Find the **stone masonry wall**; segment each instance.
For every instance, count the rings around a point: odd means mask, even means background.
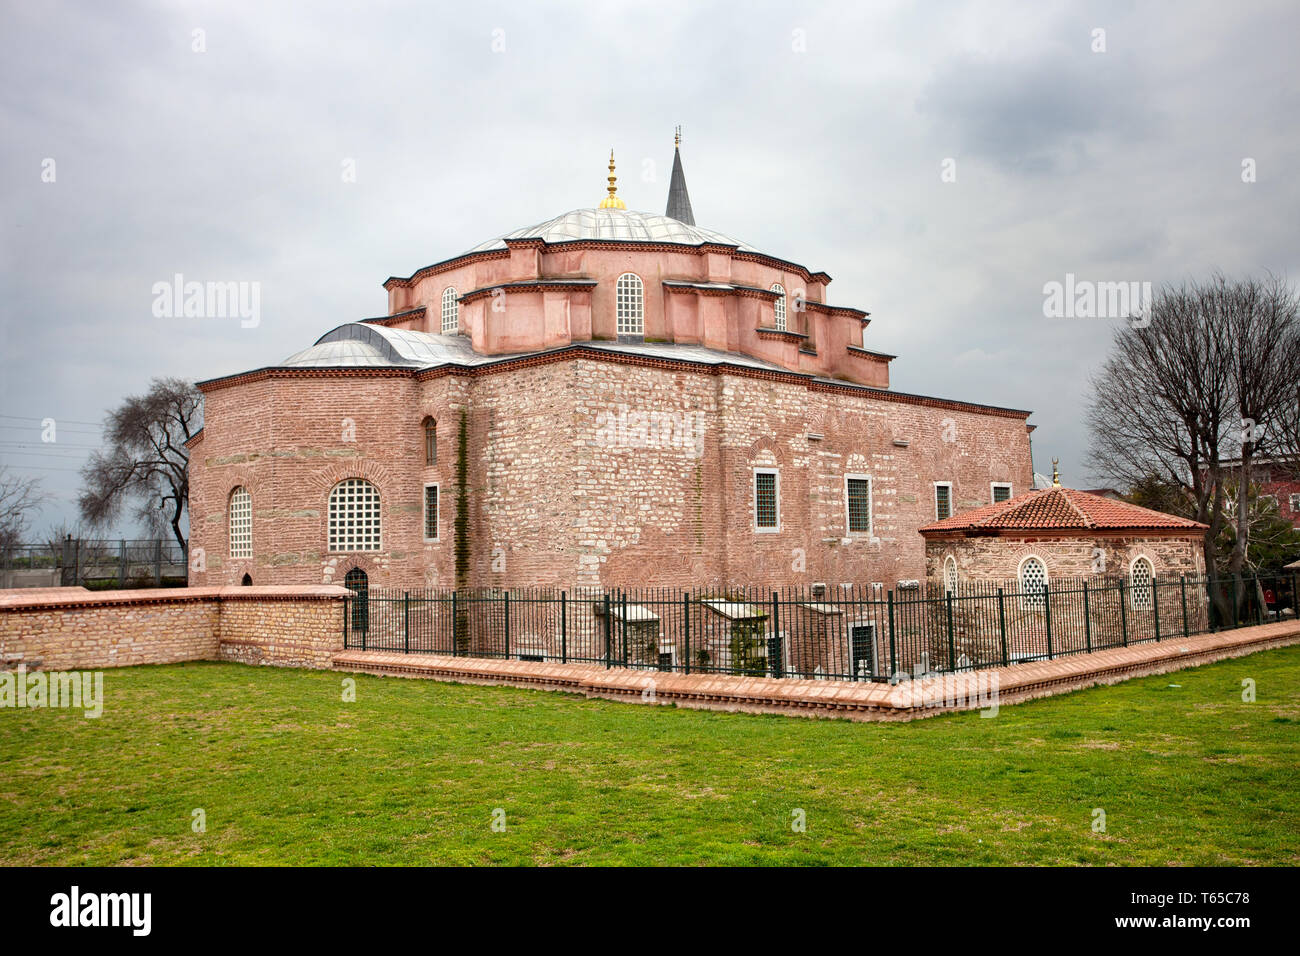
[[[49,670],[83,669],[221,659],[291,666],[326,668],[334,652],[342,649],[343,588],[318,586],[306,588],[193,588],[91,592],[81,588],[44,589],[0,596],[0,667],[15,667],[20,663]]]

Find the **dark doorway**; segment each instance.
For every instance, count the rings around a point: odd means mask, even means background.
[[[353,632],[358,633],[365,633],[368,629],[368,576],[361,568],[353,568],[345,575],[344,586],[357,593],[351,604],[351,616],[350,625]]]
[[[241,582],[241,586],[252,586],[253,582],[250,574],[246,573],[243,577]]]

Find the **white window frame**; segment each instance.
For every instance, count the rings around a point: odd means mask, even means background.
[[[1145,611],[1154,609],[1155,569],[1154,561],[1148,556],[1144,554],[1138,554],[1129,562],[1128,581],[1130,601],[1130,609],[1137,611]],[[1134,582],[1134,570],[1139,562],[1145,562],[1150,570],[1149,582],[1146,586],[1145,603],[1138,604],[1138,589]]]
[[[1018,564],[1016,577],[1018,589],[1020,593],[1020,605],[1022,610],[1045,610],[1045,599],[1042,593],[1035,595],[1030,595],[1026,591],[1023,573],[1024,565],[1031,560],[1038,562],[1043,569],[1043,585],[1050,588],[1050,576],[1047,563],[1039,554],[1028,554],[1023,557]]]
[[[383,548],[383,531],[382,508],[383,497],[377,485],[367,479],[355,475],[341,480],[332,486],[327,496],[326,511],[326,521],[327,553],[335,554],[368,553],[382,552]],[[346,529],[340,525],[340,533],[336,536],[332,528],[334,517],[330,504],[335,494],[343,485],[355,481],[364,482],[373,489],[375,497],[377,526],[378,530],[373,547],[362,548],[348,547],[336,547],[334,541],[336,537],[342,537],[346,534]]]
[[[441,495],[439,482],[428,482],[423,485],[422,502],[422,522],[421,529],[423,541],[427,543],[432,543],[440,541],[441,514]],[[435,536],[429,538],[427,534],[428,526],[428,491],[431,487],[436,490],[437,508],[438,513],[435,517],[434,526]]]
[[[753,519],[753,526],[756,533],[779,533],[781,529],[781,511],[780,492],[781,482],[779,469],[766,467],[752,469],[751,479],[751,499]],[[775,476],[774,489],[776,523],[774,527],[760,527],[758,518],[757,477],[761,474],[770,474]]]
[[[934,484],[934,511],[936,520],[944,520],[955,515],[955,508],[953,494],[953,482],[949,481],[936,481]],[[949,514],[940,518],[938,504],[938,489],[945,486],[948,490],[948,500]]]
[[[770,291],[778,293],[778,297],[774,301],[774,327],[778,330],[783,331],[787,331],[787,312],[786,291],[783,285],[779,282],[773,284]]]
[[[1004,488],[1008,491],[1008,496],[1007,500],[1014,496],[1013,485],[1011,482],[990,482],[990,504],[998,503],[996,500],[996,489],[1000,488]]]
[[[227,508],[227,524],[229,557],[234,560],[244,560],[253,558],[253,509],[251,493],[245,485],[239,485],[232,489],[228,495]],[[241,532],[246,530],[246,535],[241,533],[240,538],[241,544],[246,543],[246,547],[242,547],[237,551],[235,547],[236,537],[234,502],[236,494],[242,492],[247,501],[246,529],[240,528]],[[241,514],[239,518],[244,519],[245,515]]]
[[[644,282],[640,276],[633,272],[627,272],[620,275],[616,281],[615,291],[616,295],[616,335],[644,336],[645,322],[645,291]],[[633,328],[632,316],[627,316],[627,326],[625,329],[624,302],[625,296],[630,306],[633,300],[630,292],[624,293],[623,288],[625,279],[635,279],[635,328]]]
[[[874,490],[871,476],[859,473],[845,473],[844,480],[845,529],[846,536],[858,536],[869,537],[873,535],[874,529]],[[867,508],[868,528],[864,531],[854,531],[851,526],[849,490],[849,480],[859,480],[867,482]]]
[[[1293,494],[1295,493],[1289,495],[1289,509],[1293,512],[1300,512],[1300,494]]]
[[[441,298],[440,328],[441,334],[459,334],[459,307],[457,291],[454,286],[448,286],[443,290]]]
[[[956,560],[954,555],[949,554],[944,557],[942,577],[945,594],[955,594],[957,590],[957,586],[959,579],[959,571]],[[950,579],[949,572],[950,567],[952,572]]]

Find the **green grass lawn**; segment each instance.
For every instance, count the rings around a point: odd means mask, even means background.
[[[356,675],[356,703],[342,703],[339,673],[202,663],[106,670],[104,715],[97,720],[64,710],[0,710],[0,862],[8,864],[1176,864],[1300,864],[1300,646],[1004,708],[995,719],[962,713],[897,725],[716,713],[595,701],[552,693]],[[1257,703],[1241,701],[1243,677],[1257,681]],[[192,810],[206,814],[206,833],[192,832]],[[1105,810],[1106,832],[1093,832],[1094,808]],[[806,833],[791,829],[795,809],[806,812]],[[505,832],[492,830],[494,809],[505,810]]]

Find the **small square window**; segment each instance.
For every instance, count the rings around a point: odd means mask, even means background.
[[[994,482],[991,486],[992,492],[991,499],[994,504],[1003,502],[1009,500],[1012,496],[1012,484],[1006,483]]]

